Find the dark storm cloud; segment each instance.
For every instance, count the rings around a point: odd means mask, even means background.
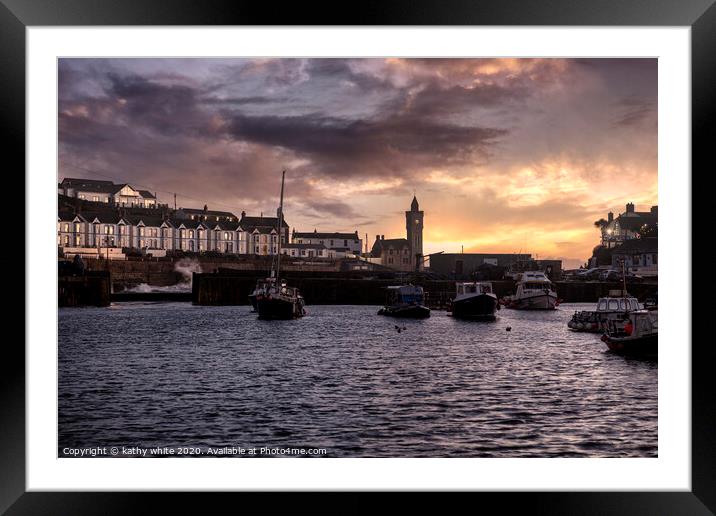
[[[463,163],[469,160],[487,158],[489,146],[498,138],[505,135],[506,131],[492,128],[464,127],[408,117],[392,116],[386,119],[370,120],[348,120],[316,115],[293,117],[268,116],[260,117],[249,117],[234,114],[228,125],[228,131],[237,139],[290,149],[300,155],[308,155],[320,165],[325,165],[329,174],[348,175],[359,174],[372,175],[380,173],[380,169],[419,163],[424,166],[440,163]]]

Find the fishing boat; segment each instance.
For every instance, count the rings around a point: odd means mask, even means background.
[[[271,277],[274,281],[266,283],[263,290],[256,291],[256,309],[259,319],[267,320],[300,318],[305,314],[305,302],[298,289],[287,285],[286,281],[280,278],[281,249],[283,214],[283,206],[285,175],[283,170],[282,177],[279,209],[277,213],[278,237],[276,261],[276,268],[272,270]]]
[[[516,281],[516,290],[515,294],[504,298],[502,302],[507,308],[537,310],[551,310],[556,308],[559,303],[557,293],[553,290],[552,283],[543,271],[525,271],[518,275]]]
[[[256,313],[258,310],[257,300],[258,296],[265,294],[268,290],[271,285],[275,283],[275,278],[267,278],[263,279],[258,279],[256,286],[252,292],[248,297],[253,309]]]
[[[606,331],[601,339],[612,352],[628,355],[658,356],[658,310],[639,310],[624,315],[624,321],[618,316],[611,316],[607,322]]]
[[[460,282],[456,284],[456,293],[455,298],[451,301],[448,311],[453,317],[463,319],[492,321],[496,320],[495,312],[499,309],[499,305],[497,297],[494,293],[490,282]]]
[[[404,318],[426,318],[430,317],[430,309],[424,306],[424,292],[422,286],[409,285],[393,286],[386,287],[387,293],[385,306],[378,311],[378,315],[383,315]]]
[[[587,311],[576,311],[568,323],[568,327],[574,331],[601,333],[605,331],[605,325],[610,316],[636,311],[642,309],[637,299],[628,295],[625,291],[621,290],[611,290],[608,297],[599,298],[597,305],[595,310]]]

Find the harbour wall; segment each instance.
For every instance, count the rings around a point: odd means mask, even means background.
[[[97,271],[81,275],[58,276],[58,307],[95,306],[101,307],[110,305],[110,293],[111,289],[109,273]]]
[[[308,304],[356,304],[381,305],[385,299],[385,287],[398,284],[395,279],[337,277],[315,277],[285,273],[284,277],[288,284],[298,288]],[[261,276],[226,273],[194,273],[192,284],[192,303],[199,305],[246,305],[250,294]],[[585,282],[556,282],[555,288],[560,299],[564,302],[596,302],[599,297],[607,296],[610,290],[618,290],[622,286],[617,283]],[[451,280],[424,280],[417,282],[425,289],[427,305],[437,308],[444,307],[448,300],[455,295],[455,282]],[[657,284],[635,284],[627,286],[629,293],[642,301],[648,297],[655,297],[657,292]],[[515,283],[511,280],[491,281],[498,298],[515,292]]]
[[[109,271],[111,275],[112,291],[119,292],[143,284],[160,287],[176,285],[187,280],[186,274],[186,264],[191,264],[195,270],[211,273],[220,270],[228,270],[237,273],[245,273],[253,277],[267,274],[271,266],[270,257],[246,257],[240,256],[228,258],[218,258],[202,256],[189,258],[142,258],[122,260],[109,260],[90,258],[84,258],[84,262],[88,271]],[[335,260],[325,260],[312,263],[301,263],[293,264],[288,259],[281,267],[288,271],[296,271],[300,269],[307,272],[320,275],[338,273],[340,268],[340,262]]]

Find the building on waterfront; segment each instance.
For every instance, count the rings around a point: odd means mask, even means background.
[[[404,238],[385,239],[385,235],[376,235],[376,239],[372,247],[368,261],[402,271],[413,271],[415,268],[414,260],[408,240]]]
[[[638,239],[646,227],[655,227],[658,223],[658,206],[652,206],[648,212],[637,212],[633,203],[626,203],[624,212],[615,217],[613,212],[610,211],[607,215],[607,219],[601,219],[595,222],[601,233],[601,246],[608,248],[614,248],[629,240]]]
[[[623,243],[618,247],[613,249],[612,254],[612,268],[619,270],[623,262],[626,270],[642,276],[658,276],[658,242],[657,238],[634,238]]]
[[[278,217],[266,217],[262,214],[258,217],[252,216],[248,216],[243,211],[238,225],[247,233],[247,253],[257,255],[274,255],[278,253],[278,246],[279,230]],[[281,225],[281,245],[283,246],[289,242],[289,226],[283,218]]]
[[[368,261],[402,271],[413,271],[417,268],[421,270],[424,268],[423,253],[424,212],[420,210],[416,196],[413,197],[410,211],[405,211],[406,225],[406,238],[399,238],[385,239],[385,235],[377,235],[369,254]]]
[[[349,254],[360,255],[363,243],[356,230],[354,233],[331,232],[318,232],[315,228],[313,232],[298,232],[293,229],[291,242],[297,244],[317,244],[322,245],[329,249],[345,254]]]
[[[283,255],[287,255],[292,257],[305,258],[329,258],[332,250],[329,250],[325,245],[317,243],[290,243],[282,246],[281,251]],[[335,251],[333,251],[333,255],[335,256]]]
[[[466,278],[478,271],[481,266],[486,265],[496,266],[508,269],[514,264],[528,262],[532,260],[531,254],[499,253],[443,253],[430,256],[430,271],[439,274],[456,278]]]
[[[148,191],[136,189],[129,184],[116,184],[111,181],[74,178],[65,178],[58,186],[58,193],[66,196],[88,201],[110,204],[116,206],[131,207],[154,208],[158,207],[155,195]]]

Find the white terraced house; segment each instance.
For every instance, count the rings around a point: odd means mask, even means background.
[[[278,244],[277,217],[248,217],[243,211],[241,220],[231,212],[196,209],[182,208],[170,214],[167,209],[157,210],[122,208],[113,209],[108,206],[105,210],[75,211],[66,207],[58,210],[57,229],[57,245],[68,254],[106,255],[111,253],[115,258],[124,257],[123,251],[140,250],[156,256],[162,256],[168,251],[179,250],[198,253],[207,252],[248,255],[272,255],[277,253]],[[284,246],[287,240],[289,228],[284,219],[282,230]],[[98,249],[105,250],[98,254]]]
[[[361,253],[363,242],[359,236],[357,230],[353,233],[331,232],[318,232],[315,228],[313,232],[298,232],[294,230],[292,234],[292,243],[297,244],[303,244],[322,245],[329,249],[335,250],[340,252],[358,255]]]

